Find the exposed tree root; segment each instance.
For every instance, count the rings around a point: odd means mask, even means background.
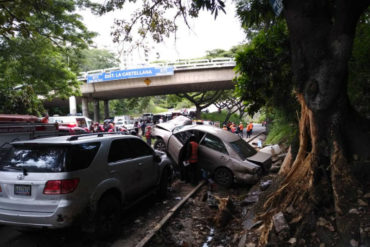
[[[316,145],[315,138],[316,134],[312,118],[312,113],[303,102],[303,97],[299,95],[298,99],[302,107],[299,125],[300,135],[300,148],[291,169],[289,171],[277,190],[266,200],[263,206],[265,212],[258,217],[264,222],[264,226],[261,230],[260,245],[265,245],[268,241],[269,233],[272,228],[272,217],[277,213],[285,210],[289,205],[296,209],[301,214],[294,217],[294,221],[298,221],[302,218],[302,214],[310,210],[312,206],[308,203],[301,203],[304,201],[309,201],[308,198],[310,196],[313,182],[313,168],[317,163],[315,155],[316,151]]]
[[[351,214],[350,211],[355,212],[359,207],[358,200],[363,193],[359,188],[359,184],[353,174],[352,167],[346,157],[345,146],[342,142],[340,129],[333,124],[329,132],[324,126],[320,126],[320,136],[318,131],[317,124],[310,109],[307,108],[302,96],[297,96],[302,108],[299,124],[300,136],[300,148],[290,170],[288,159],[287,169],[280,171],[277,188],[269,194],[263,204],[261,212],[258,216],[258,220],[262,220],[263,224],[260,229],[259,246],[265,246],[271,239],[271,234],[274,229],[273,217],[281,212],[287,217],[289,225],[294,226],[290,233],[298,239],[305,241],[303,237],[312,238],[310,243],[316,239],[309,234],[328,231],[323,235],[327,242],[339,246],[347,246],[351,241],[360,240],[361,224],[360,214]],[[362,215],[367,215],[368,207]]]
[[[282,164],[278,174],[281,176],[285,177],[289,172],[290,171],[294,160],[293,159],[292,151],[291,150],[291,146],[290,146]]]

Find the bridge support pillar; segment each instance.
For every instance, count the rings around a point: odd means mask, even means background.
[[[99,100],[97,99],[95,99],[93,100],[94,104],[94,120],[95,122],[99,122],[100,121],[100,117],[99,115],[100,111],[99,106]]]
[[[88,98],[84,97],[82,97],[82,112],[83,116],[88,117]]]
[[[109,118],[109,100],[104,100],[104,115],[105,119]]]
[[[69,106],[70,114],[72,115],[76,115],[77,113],[76,97],[74,96],[70,96],[69,99]]]

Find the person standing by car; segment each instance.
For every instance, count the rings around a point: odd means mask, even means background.
[[[49,123],[49,115],[46,113],[45,113],[43,118],[41,119],[41,123]]]
[[[238,127],[239,129],[239,134],[243,139],[243,131],[244,127],[242,122],[241,121]]]
[[[247,127],[247,138],[250,138],[253,130],[253,124],[254,123],[250,122]]]
[[[146,124],[146,120],[142,120],[140,127],[142,132],[142,136],[144,136],[145,135],[146,137],[146,133],[145,130],[147,125]]]
[[[136,134],[134,135],[139,135],[139,125],[138,121],[135,121],[134,126],[134,127]]]
[[[186,175],[188,179],[189,179],[191,184],[195,185],[199,182],[200,178],[200,170],[198,164],[198,144],[194,135],[190,136],[189,141],[187,148],[187,162],[189,163],[186,167],[185,165]]]
[[[146,131],[145,134],[146,139],[147,143],[147,144],[151,146],[151,139],[152,135],[151,130],[151,126],[148,126]]]

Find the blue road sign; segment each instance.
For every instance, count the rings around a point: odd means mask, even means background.
[[[136,78],[149,77],[162,76],[166,76],[173,75],[174,73],[174,68],[172,67],[151,67],[147,68],[142,68],[126,70],[122,70],[109,72],[104,72],[95,74],[87,75],[87,83],[91,83],[107,81],[125,79]]]

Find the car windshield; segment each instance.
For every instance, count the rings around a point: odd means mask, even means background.
[[[178,126],[173,129],[172,132],[175,133],[179,132],[182,128],[183,129],[186,125],[181,125],[183,126]]]
[[[58,172],[71,171],[81,169],[88,167],[94,157],[99,147],[99,143],[90,143],[86,144],[82,144],[69,146],[32,145],[24,145],[14,146],[0,161],[0,171],[16,171],[25,170],[29,172]]]
[[[248,143],[241,139],[238,140],[233,142],[230,142],[230,144],[232,148],[239,156],[242,160],[245,160],[246,158],[251,156],[257,153],[257,151],[251,146]]]

